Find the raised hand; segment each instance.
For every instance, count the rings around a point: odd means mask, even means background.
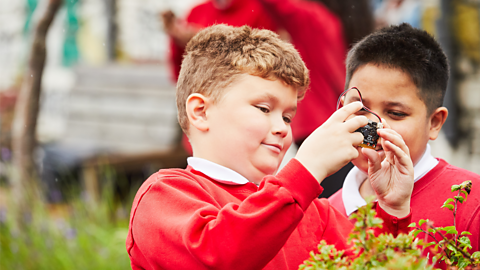
[[[413,165],[408,148],[400,134],[391,129],[387,128],[378,130],[383,151],[378,152],[371,149],[362,149],[363,154],[368,158],[368,176],[371,185],[377,196],[378,201],[381,207],[389,214],[402,218],[408,215],[410,211],[410,200],[414,182],[414,174]]]
[[[365,125],[369,122],[365,116],[352,116],[362,108],[361,102],[353,102],[341,108],[331,115],[331,117],[318,128],[306,139],[298,150],[295,158],[303,164],[316,179],[320,182],[326,177],[334,173],[350,161],[358,156],[358,152],[356,148],[363,140],[363,135],[354,131],[360,127]]]
[[[168,10],[161,13],[160,17],[163,23],[164,29],[168,35],[172,38],[177,45],[184,47],[188,42],[201,28],[193,24],[190,24],[182,20],[178,19],[172,11]]]

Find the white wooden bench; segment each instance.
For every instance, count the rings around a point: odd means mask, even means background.
[[[99,181],[102,170],[107,167],[120,171],[140,170],[147,166],[156,170],[167,167],[185,167],[187,155],[181,145],[181,132],[176,117],[175,88],[169,79],[167,70],[161,66],[129,66],[114,65],[101,67],[77,67],[75,71],[76,75],[75,87],[69,93],[66,132],[61,144],[78,149],[84,149],[88,154],[84,155],[82,166],[82,177],[86,194],[95,201],[100,197],[101,185]]]

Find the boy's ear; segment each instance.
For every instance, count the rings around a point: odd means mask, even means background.
[[[448,112],[447,108],[443,107],[439,107],[431,114],[430,119],[430,127],[429,136],[430,140],[434,140],[437,138],[440,131],[447,118],[448,114]]]
[[[201,131],[208,131],[209,128],[206,115],[206,111],[211,103],[210,99],[199,93],[194,93],[189,96],[186,101],[186,111],[190,124],[194,126],[197,129]]]

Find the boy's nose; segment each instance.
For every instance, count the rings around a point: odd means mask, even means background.
[[[289,130],[289,126],[285,122],[282,115],[282,117],[280,117],[280,120],[276,119],[273,121],[272,126],[272,133],[276,135],[280,135],[283,137],[287,136]]]

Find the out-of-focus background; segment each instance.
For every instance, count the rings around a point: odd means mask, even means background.
[[[128,218],[132,197],[139,186],[151,173],[165,167],[185,167],[188,152],[182,143],[182,134],[176,122],[175,85],[170,60],[170,42],[160,14],[169,9],[180,19],[185,18],[191,9],[203,1],[197,0],[65,0],[54,14],[45,39],[46,51],[43,72],[37,63],[42,55],[37,26],[43,23],[53,0],[0,0],[0,269],[129,269],[129,262],[124,243],[128,226]],[[430,32],[440,41],[450,60],[451,78],[445,102],[450,114],[440,137],[431,143],[433,155],[461,167],[480,174],[480,0],[372,0],[370,4],[377,27],[406,22]],[[28,128],[34,126],[34,145],[28,145]],[[39,97],[24,94],[35,90]],[[32,168],[32,174],[18,168]],[[24,152],[16,160],[16,150]],[[38,111],[28,109],[37,106],[32,104],[38,104]]]

